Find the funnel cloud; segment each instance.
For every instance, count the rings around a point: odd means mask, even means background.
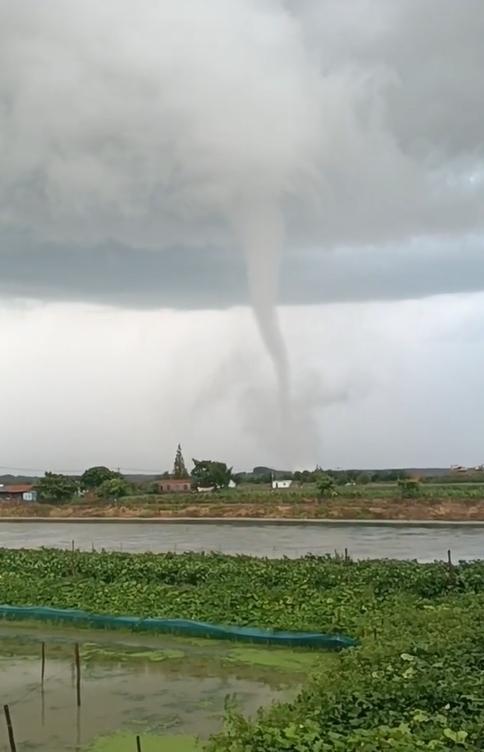
[[[391,248],[420,239],[424,259],[426,242],[481,238],[484,226],[484,152],[482,130],[484,103],[480,79],[484,64],[484,10],[479,0],[456,3],[452,0],[356,0],[350,4],[326,0],[216,0],[205,6],[194,0],[77,2],[0,0],[0,230],[3,289],[14,287],[27,260],[41,268],[49,254],[64,257],[64,299],[76,285],[68,268],[69,256],[84,257],[87,265],[124,247],[134,269],[148,249],[167,256],[168,265],[203,253],[216,270],[225,249],[234,249],[233,218],[248,203],[261,201],[281,212],[286,230],[288,263],[323,267],[327,251],[338,254],[349,248]]]
[[[263,342],[275,368],[280,396],[279,412],[291,419],[289,405],[304,414],[299,393],[292,395],[289,361],[297,383],[305,383],[292,348],[287,349],[276,305],[315,307],[331,302],[355,305],[429,298],[437,295],[478,293],[484,289],[484,99],[481,80],[484,67],[484,7],[481,0],[351,0],[211,0],[210,4],[193,0],[73,0],[0,0],[0,296],[9,308],[32,300],[37,305],[98,305],[139,312],[187,312],[230,309],[251,304]]]

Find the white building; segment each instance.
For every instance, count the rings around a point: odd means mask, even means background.
[[[272,483],[272,488],[273,490],[278,489],[286,489],[291,487],[293,481],[289,479],[284,479],[274,480],[273,478]]]

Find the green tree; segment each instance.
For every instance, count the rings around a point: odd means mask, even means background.
[[[194,468],[192,472],[192,481],[196,486],[205,487],[211,487],[220,488],[227,487],[232,478],[232,468],[228,468],[226,463],[214,461],[193,459]]]
[[[402,498],[415,498],[419,496],[421,491],[421,485],[419,479],[409,478],[402,478],[398,480],[398,484]]]
[[[336,471],[333,477],[335,481],[336,485],[343,486],[351,482],[351,476],[345,471]]]
[[[130,485],[123,477],[115,477],[110,479],[106,479],[99,487],[97,491],[100,496],[106,499],[117,499],[128,495],[131,489]]]
[[[46,501],[61,502],[69,500],[78,493],[78,484],[76,480],[70,476],[50,472],[46,472],[43,478],[38,481],[36,485],[36,489],[39,495],[40,500]]]
[[[363,472],[356,477],[356,483],[360,485],[365,485],[369,483],[370,481],[370,477],[367,473]]]
[[[331,476],[326,473],[319,474],[317,481],[317,486],[319,494],[322,497],[336,496],[337,492],[335,486],[335,481]]]
[[[99,488],[105,481],[120,477],[120,474],[104,466],[96,466],[86,469],[80,480],[82,490],[93,490]]]
[[[173,477],[176,479],[185,479],[189,478],[189,474],[185,465],[184,459],[182,453],[181,445],[178,443],[174,464]]]

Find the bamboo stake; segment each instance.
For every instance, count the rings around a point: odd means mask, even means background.
[[[79,645],[77,642],[75,645],[75,655],[76,677],[76,689],[77,707],[81,707],[81,673],[80,658]]]
[[[141,742],[141,738],[138,734],[136,737],[136,746],[137,752],[142,752]]]
[[[41,649],[41,682],[42,686],[44,685],[45,671],[46,652],[45,651],[45,642],[42,642]]]
[[[81,748],[81,711],[80,707],[77,707],[76,718],[76,752],[80,752]]]
[[[45,719],[46,715],[45,712],[45,692],[44,687],[45,686],[41,685],[41,723],[43,728],[45,725]]]
[[[16,747],[13,728],[9,707],[8,705],[4,705],[4,711],[6,722],[8,734],[10,748],[11,752],[16,752]]]

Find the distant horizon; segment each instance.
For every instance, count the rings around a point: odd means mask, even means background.
[[[163,474],[172,471],[172,467],[161,470],[157,470],[116,467],[100,463],[96,465],[92,465],[76,470],[67,470],[54,467],[48,467],[44,469],[36,468],[6,468],[0,467],[0,480],[5,477],[33,478],[41,476],[47,472],[51,472],[74,476],[81,476],[88,467],[102,466],[125,475],[144,477]],[[468,471],[480,469],[477,465],[456,465],[425,465],[413,466],[407,465],[375,466],[347,467],[339,466],[335,467],[320,465],[321,471],[340,472],[363,472],[416,471],[425,472],[438,471],[436,472],[450,471],[457,468],[464,468]],[[263,465],[256,465],[251,468],[239,469],[233,468],[234,475],[242,473],[252,474],[255,468],[263,468],[268,471],[293,473],[306,471],[313,472],[317,468],[299,468],[293,469]]]

